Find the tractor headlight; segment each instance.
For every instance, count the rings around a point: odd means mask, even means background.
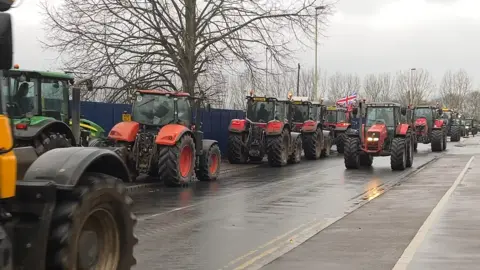
[[[471,127],[467,126],[466,125],[466,129],[469,129]]]
[[[377,142],[379,139],[380,138],[372,137],[367,137],[367,141],[370,142]]]

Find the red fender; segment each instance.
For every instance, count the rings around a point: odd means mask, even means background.
[[[129,122],[121,122],[116,124],[111,130],[108,135],[108,138],[117,141],[134,142],[140,126],[138,122],[131,121]]]
[[[172,146],[176,144],[178,140],[182,137],[183,133],[184,134],[191,131],[189,129],[182,125],[176,124],[168,124],[160,129],[157,135],[155,142],[156,144],[163,145]]]
[[[284,125],[284,123],[278,120],[273,120],[267,123],[266,131],[266,135],[280,135],[283,129]]]
[[[409,128],[409,125],[407,124],[399,124],[396,129],[396,133],[394,134],[399,135],[406,135]]]
[[[244,119],[232,119],[229,126],[229,131],[234,132],[242,132],[246,130],[246,122],[248,122]]]
[[[427,119],[424,117],[419,117],[421,118],[417,118],[415,121],[415,126],[427,126]]]
[[[304,122],[302,128],[302,132],[313,132],[317,129],[317,125],[316,121],[310,120],[308,120]]]
[[[436,119],[438,120],[435,120],[433,128],[436,129],[441,129],[443,127],[444,123],[444,121],[442,120]]]

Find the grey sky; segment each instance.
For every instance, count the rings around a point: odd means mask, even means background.
[[[332,18],[326,33],[328,37],[323,39],[319,49],[319,67],[331,73],[337,71],[357,73],[362,76],[367,73],[391,72],[412,67],[429,69],[438,82],[445,70],[464,68],[473,76],[480,72],[480,56],[479,52],[480,44],[480,0],[340,0],[336,8],[337,12]],[[15,39],[15,62],[24,68],[39,69],[55,69],[53,59],[57,55],[51,52],[43,52],[38,41],[43,38],[39,0],[27,0],[17,9],[13,10]],[[304,66],[314,66],[313,48],[299,54],[299,62]]]

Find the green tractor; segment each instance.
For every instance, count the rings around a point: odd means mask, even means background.
[[[70,91],[74,82],[73,76],[69,73],[22,70],[17,65],[12,69],[5,71],[0,83],[3,96],[9,88],[13,95],[11,99],[1,105],[14,122],[14,132],[16,147],[27,146],[33,146],[39,156],[52,149],[73,146],[87,146],[90,139],[104,136],[105,130],[94,122],[84,119],[80,119],[80,137],[75,139],[71,120],[72,114],[80,112],[80,91]],[[70,92],[72,96],[71,105],[69,102]],[[90,91],[93,87],[87,87]]]

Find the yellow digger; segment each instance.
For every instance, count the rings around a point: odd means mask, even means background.
[[[85,269],[117,270],[130,269],[136,262],[133,256],[133,248],[138,242],[133,233],[136,220],[131,209],[132,201],[127,194],[123,182],[128,182],[129,173],[126,166],[116,153],[105,149],[82,147],[58,148],[47,152],[39,157],[32,146],[15,148],[9,119],[4,113],[12,101],[10,90],[7,86],[2,72],[12,67],[12,35],[10,14],[1,13],[8,10],[13,1],[9,0],[0,0],[0,182],[0,270],[21,269],[49,270],[60,269],[76,270]],[[80,119],[72,115],[73,125],[79,125]],[[84,80],[73,86],[79,88]]]

